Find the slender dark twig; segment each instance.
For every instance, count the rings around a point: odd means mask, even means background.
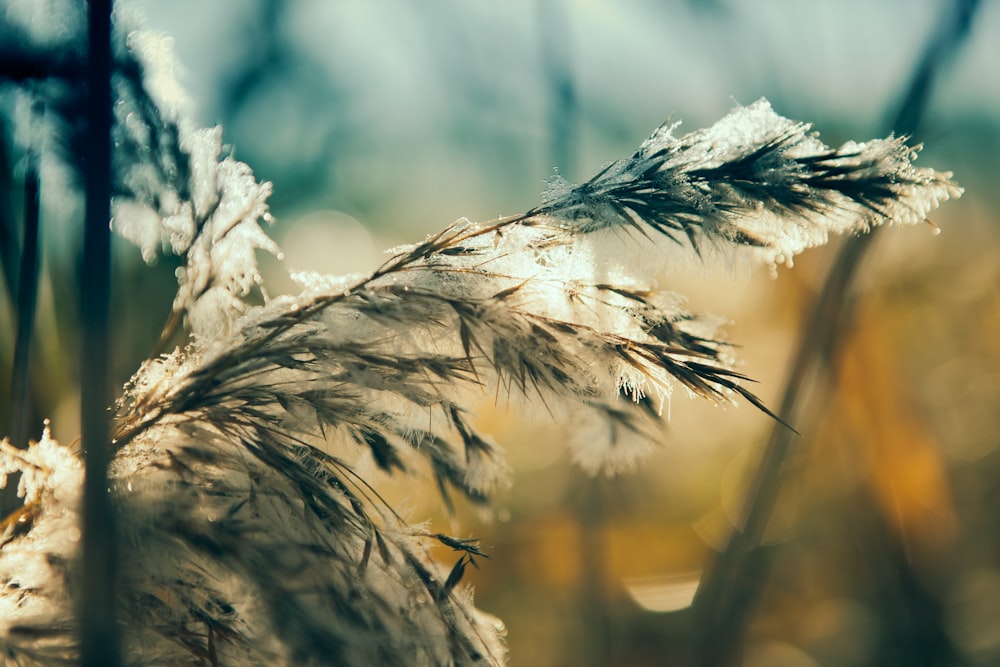
[[[577,137],[576,127],[579,116],[579,108],[571,61],[571,27],[562,0],[545,0],[538,4],[539,31],[543,73],[550,97],[549,108],[549,129],[551,161],[566,179],[575,178]]]
[[[39,271],[39,183],[36,159],[33,152],[29,152],[24,178],[24,233],[17,289],[17,327],[11,389],[11,442],[20,449],[27,446],[28,414],[30,407],[29,395],[30,384],[29,361],[37,298]]]
[[[80,278],[83,330],[81,382],[81,421],[86,470],[84,493],[82,585],[78,602],[81,638],[81,662],[84,667],[116,667],[119,663],[119,640],[116,616],[117,539],[113,509],[108,496],[107,469],[110,456],[110,429],[109,330],[111,154],[112,102],[111,0],[90,0],[88,8],[88,129],[85,178],[86,208],[82,272]]]
[[[11,193],[8,185],[13,182],[10,148],[8,141],[8,127],[0,119],[0,267],[5,285],[6,291],[11,303],[16,302],[16,289],[18,266],[17,250],[19,243],[13,209],[10,199]]]
[[[16,285],[11,285],[11,291],[16,293],[15,307],[16,329],[15,347],[11,379],[10,408],[10,443],[21,449],[28,447],[28,425],[31,406],[30,393],[30,355],[36,309],[39,267],[39,227],[40,221],[39,182],[35,152],[29,150],[24,177],[23,243]],[[16,494],[17,485],[9,484],[0,495],[0,515],[6,516],[9,512],[21,504]]]
[[[749,618],[765,584],[773,552],[760,548],[761,540],[780,492],[785,465],[792,445],[793,433],[779,425],[774,425],[756,474],[748,489],[741,522],[705,579],[694,604],[697,631],[693,648],[696,664],[708,666],[728,664],[741,643]],[[852,310],[849,295],[854,277],[878,230],[874,229],[867,235],[846,238],[817,299],[795,355],[778,415],[785,421],[793,424],[824,401],[816,399],[811,406],[804,403],[812,382],[821,391],[828,387],[829,369],[835,366],[843,331],[849,325]],[[891,128],[897,135],[914,136],[917,132],[936,78],[967,37],[979,0],[962,0],[949,5],[945,19],[925,50]]]

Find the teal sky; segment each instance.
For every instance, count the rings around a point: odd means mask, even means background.
[[[735,105],[767,97],[781,115],[813,122],[828,144],[885,135],[891,114],[943,12],[943,2],[792,1],[736,2],[655,2],[648,0],[558,0],[487,2],[380,0],[331,2],[312,0],[285,2],[133,0],[147,15],[147,26],[171,34],[202,123],[222,123],[238,155],[275,184],[274,208],[283,218],[320,207],[346,211],[370,228],[432,230],[462,215],[480,220],[532,206],[554,168],[576,181],[627,152],[667,118],[683,121],[682,131],[709,125]],[[1000,1],[985,0],[960,58],[948,68],[928,110],[928,132],[936,150],[954,153],[984,145],[980,125],[991,129],[985,144],[997,143],[1000,102]]]

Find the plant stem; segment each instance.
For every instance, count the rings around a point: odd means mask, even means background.
[[[28,415],[31,403],[29,399],[30,383],[30,353],[37,299],[39,272],[39,235],[40,213],[38,172],[34,152],[29,152],[24,178],[24,234],[17,286],[16,315],[17,326],[11,388],[11,441],[16,447],[25,448],[27,444]]]
[[[763,591],[773,558],[773,550],[760,548],[761,540],[780,492],[793,434],[780,424],[775,424],[754,478],[748,489],[741,521],[706,576],[694,604],[697,629],[692,648],[695,663],[706,667],[729,664],[733,661],[756,603]],[[848,237],[839,251],[810,315],[794,359],[778,414],[786,423],[815,422],[801,417],[827,403],[823,395],[829,392],[830,369],[835,367],[844,330],[850,326],[853,302],[849,297],[851,285],[863,258],[874,241],[875,227],[869,235]],[[894,133],[911,136],[917,133],[936,78],[967,37],[979,0],[960,0],[948,5],[941,27],[928,44],[892,124]],[[817,396],[809,405],[805,399],[812,395]]]
[[[107,468],[110,457],[109,304],[110,282],[110,228],[112,91],[111,0],[90,0],[88,7],[89,54],[87,67],[88,101],[88,132],[86,147],[86,210],[82,270],[80,278],[83,329],[81,383],[81,421],[86,470],[83,505],[83,546],[82,581],[78,609],[81,638],[81,664],[85,667],[117,667],[120,663],[116,606],[117,538],[114,514],[108,491]]]
[[[14,181],[8,139],[8,126],[0,118],[0,264],[7,294],[11,303],[16,303],[17,268],[18,260],[16,251],[19,244],[15,228],[13,209],[10,199],[10,184]]]
[[[24,177],[23,240],[16,284],[10,285],[12,293],[16,294],[14,301],[15,305],[16,335],[10,388],[10,441],[15,447],[24,448],[28,447],[28,426],[32,403],[30,396],[30,354],[37,300],[39,269],[39,232],[40,216],[39,183],[35,151],[29,151]],[[0,516],[6,516],[22,504],[17,495],[18,484],[10,483],[0,493]]]

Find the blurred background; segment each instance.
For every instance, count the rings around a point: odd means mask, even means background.
[[[693,639],[737,643],[729,662],[744,666],[1000,665],[1000,380],[1000,1],[984,0],[950,57],[931,58],[933,83],[917,138],[927,145],[916,164],[954,172],[966,195],[934,212],[933,224],[880,232],[856,274],[852,318],[836,323],[837,362],[803,389],[815,404],[793,425],[801,432],[782,461],[784,478],[754,568],[729,581],[730,595],[750,601],[747,617],[705,626],[690,606],[747,507],[747,496],[773,423],[749,405],[721,408],[677,397],[662,447],[634,474],[592,480],[568,464],[559,424],[527,423],[499,407],[484,404],[481,420],[508,452],[514,485],[500,496],[501,516],[490,519],[462,508],[447,517],[434,490],[387,482],[387,492],[413,521],[433,520],[435,529],[480,539],[492,558],[470,573],[478,605],[507,623],[511,665],[684,665]],[[222,125],[235,154],[274,186],[275,235],[291,269],[343,273],[373,269],[393,244],[415,241],[461,217],[484,220],[529,209],[555,172],[577,182],[632,151],[660,122],[682,119],[682,132],[710,125],[735,106],[764,97],[785,117],[812,122],[827,145],[886,136],[927,51],[961,3],[956,2],[559,0],[495,2],[361,0],[131,0],[149,28],[171,36],[200,123]],[[689,297],[692,309],[722,316],[741,360],[739,369],[759,381],[756,392],[773,408],[782,401],[788,369],[812,306],[839,249],[837,242],[798,257],[795,268],[664,270],[659,286]],[[56,170],[42,171],[42,277],[31,373],[32,435],[49,416],[56,437],[70,443],[79,432],[73,279],[79,206]],[[122,384],[153,348],[176,286],[170,260],[146,268],[134,247],[118,241],[115,307],[124,314],[115,341],[115,380]],[[0,85],[3,205],[20,212],[25,146],[24,101]],[[0,0],[1,19],[55,40],[71,19],[55,17],[51,1]],[[14,326],[7,292],[0,305],[0,429],[8,433]],[[269,264],[267,284],[272,293],[292,288],[284,268]]]

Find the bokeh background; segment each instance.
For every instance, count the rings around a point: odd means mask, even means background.
[[[514,485],[500,496],[500,515],[490,519],[463,508],[447,516],[433,489],[385,480],[384,489],[409,517],[462,537],[477,536],[492,557],[469,574],[479,605],[507,623],[512,665],[684,665],[693,635],[739,642],[732,664],[760,667],[1000,664],[1000,193],[1000,1],[984,0],[953,58],[940,58],[918,138],[927,145],[917,164],[954,172],[966,195],[935,212],[932,225],[885,230],[876,237],[855,282],[853,317],[835,332],[841,350],[829,372],[804,388],[821,408],[809,410],[784,464],[783,484],[763,543],[768,567],[732,582],[757,599],[745,624],[705,628],[691,615],[690,602],[740,517],[773,422],[748,405],[721,408],[677,397],[662,446],[633,474],[592,480],[568,464],[561,425],[526,421],[501,406],[483,405],[481,420],[508,452]],[[554,172],[576,182],[628,153],[664,120],[683,120],[682,131],[710,125],[737,104],[767,97],[780,115],[812,122],[828,145],[885,136],[926,51],[957,3],[940,1],[520,0],[493,2],[378,0],[131,0],[149,28],[169,34],[201,124],[221,124],[236,156],[274,184],[275,235],[291,269],[344,273],[374,269],[384,248],[421,238],[462,216],[481,221],[531,208]],[[778,405],[804,322],[837,252],[838,242],[798,257],[795,269],[664,268],[660,286],[687,296],[693,308],[724,317],[745,371],[767,404]],[[55,436],[68,443],[79,434],[73,270],[78,211],[56,176],[43,181],[44,260],[32,378],[34,423],[51,416]],[[116,246],[116,378],[123,382],[151,349],[170,307],[174,268],[168,259],[149,269],[123,241]],[[0,89],[11,193],[17,194],[24,144],[15,122],[18,106]],[[8,300],[0,303],[0,426],[7,426],[13,330]],[[48,2],[5,0],[6,20],[56,31]],[[291,288],[286,269],[272,262],[266,279],[272,293]]]

